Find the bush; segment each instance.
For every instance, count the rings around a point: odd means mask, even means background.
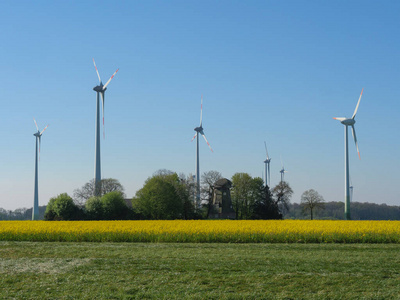
[[[45,216],[45,220],[74,220],[78,219],[81,214],[79,208],[74,204],[73,199],[66,193],[64,193],[50,199],[48,204],[46,208]]]
[[[103,219],[110,220],[117,220],[126,219],[128,215],[128,210],[129,210],[126,204],[122,193],[118,191],[114,191],[104,195],[101,199],[102,208],[103,212]]]
[[[102,220],[104,215],[103,205],[100,197],[96,197],[94,196],[90,198],[89,198],[86,203],[85,206],[87,217],[88,219],[93,220]]]

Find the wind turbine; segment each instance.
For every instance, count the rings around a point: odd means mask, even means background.
[[[100,150],[100,96],[101,94],[102,102],[103,124],[103,138],[105,138],[104,123],[104,110],[105,92],[108,85],[118,71],[120,69],[117,69],[104,86],[103,84],[94,60],[93,61],[97,74],[99,80],[99,84],[92,89],[97,92],[96,116],[96,122],[95,145],[95,187],[94,196],[101,196],[101,173]]]
[[[39,220],[38,190],[38,156],[40,161],[40,153],[41,137],[44,131],[47,129],[48,125],[40,132],[37,124],[35,119],[33,119],[36,126],[37,132],[33,134],[36,138],[35,165],[35,176],[34,197],[34,202],[32,214],[32,220]],[[38,151],[39,148],[39,153]]]
[[[271,159],[268,154],[266,143],[264,140],[265,147],[267,160],[266,158],[265,162],[264,160],[265,166],[265,186],[268,186],[266,185],[271,184],[270,181],[270,163]]]
[[[196,137],[197,139],[196,164],[196,201],[196,208],[200,208],[200,179],[199,158],[199,134],[201,134],[205,140],[211,151],[213,152],[213,151],[210,145],[205,136],[202,125],[202,112],[203,100],[203,96],[201,96],[201,103],[200,122],[200,126],[193,129],[196,131],[196,132],[191,141],[193,141]]]
[[[289,172],[285,170],[284,165],[282,159],[281,157],[281,159],[282,169],[280,170],[281,176],[281,184],[284,180],[284,173],[285,173]]]
[[[356,123],[355,118],[360,102],[363,92],[363,88],[362,90],[359,99],[352,117],[350,118],[340,117],[338,118],[336,117],[332,119],[339,120],[345,127],[345,219],[349,220],[351,219],[350,208],[350,196],[349,175],[349,168],[348,145],[348,126],[352,126],[352,133],[358,154],[360,160],[360,154],[358,146],[354,124]]]

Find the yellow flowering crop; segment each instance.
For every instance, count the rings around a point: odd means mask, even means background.
[[[7,241],[47,241],[96,242],[202,242],[243,243],[375,243],[400,243],[400,221],[338,221],[270,220],[249,220],[241,221],[219,220],[175,220],[173,221],[28,221],[0,221],[0,240]]]

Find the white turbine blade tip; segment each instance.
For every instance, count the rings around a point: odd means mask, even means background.
[[[47,125],[40,133],[41,136],[45,130],[46,130],[49,125]]]
[[[204,134],[202,134],[202,135],[206,142],[212,152],[213,152],[213,151],[209,143]]]
[[[355,110],[353,114],[352,119],[354,119],[358,110],[361,98],[363,93],[363,89],[362,89],[359,99],[356,106]]]
[[[39,131],[37,123],[35,119],[33,118],[35,125],[38,131]]]
[[[103,90],[106,89],[106,88],[115,75],[119,70],[119,68],[118,68],[106,83],[103,87]]]

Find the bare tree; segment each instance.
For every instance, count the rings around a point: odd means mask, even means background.
[[[82,206],[90,197],[94,196],[95,184],[94,179],[93,179],[88,182],[81,188],[75,189],[73,193],[74,199],[74,203],[77,205]],[[101,196],[114,191],[120,191],[125,198],[124,192],[124,188],[117,179],[110,178],[106,178],[101,180]]]
[[[302,205],[304,211],[310,211],[310,217],[312,221],[313,219],[313,211],[316,209],[324,209],[325,207],[325,201],[323,197],[316,191],[313,189],[311,189],[304,192],[301,197],[301,207]]]
[[[284,212],[289,210],[290,199],[293,193],[293,191],[289,185],[286,181],[281,181],[280,183],[273,188],[271,192],[273,193],[275,199],[275,203],[279,206],[280,211],[284,216]]]
[[[205,172],[204,172],[201,177],[201,190],[200,188],[201,195],[201,199],[204,201],[209,201],[210,196],[210,192],[216,181],[223,178],[221,173],[217,171],[213,170]]]

